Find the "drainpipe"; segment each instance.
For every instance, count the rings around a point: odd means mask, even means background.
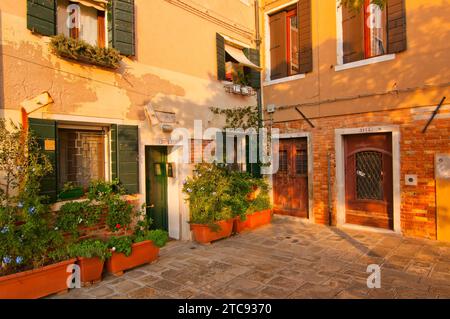
[[[259,52],[260,60],[260,65],[261,63],[261,48],[260,25],[260,19],[259,0],[255,0],[254,5],[255,3],[255,32],[256,38],[255,40],[256,44],[256,48]],[[260,86],[258,90],[257,91],[257,97],[258,119],[258,128],[262,128],[263,126],[263,105],[262,86],[263,88],[262,81],[262,72],[260,72],[261,76],[260,77]],[[259,140],[257,150],[259,155]]]

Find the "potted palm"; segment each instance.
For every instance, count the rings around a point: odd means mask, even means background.
[[[229,184],[226,169],[215,164],[202,163],[196,166],[193,177],[188,178],[184,183],[183,192],[187,195],[186,200],[189,204],[191,229],[195,240],[200,243],[205,244],[230,236],[232,232],[234,218],[231,210],[227,203],[229,196]]]

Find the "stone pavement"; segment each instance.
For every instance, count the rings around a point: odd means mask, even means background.
[[[288,217],[275,217],[272,225],[205,246],[187,242],[171,242],[161,250],[159,262],[129,271],[122,277],[108,276],[100,283],[91,287],[73,290],[67,294],[56,298],[326,298],[450,298],[450,245],[433,241],[406,238],[392,234],[384,234],[327,227]],[[381,289],[367,289],[367,267],[371,264],[381,265]]]

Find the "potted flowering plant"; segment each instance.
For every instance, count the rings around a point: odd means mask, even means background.
[[[191,230],[193,231],[194,238],[198,243],[206,244],[216,240],[228,237],[231,235],[233,227],[233,214],[231,209],[227,202],[230,198],[229,191],[229,183],[226,169],[215,164],[202,163],[195,166],[194,176],[188,179],[184,182],[183,191],[187,196],[185,201],[189,201]]]
[[[81,281],[82,285],[89,285],[101,281],[104,264],[105,260],[111,256],[111,254],[106,243],[98,239],[88,239],[69,245],[68,249],[68,253],[72,258],[77,258],[77,262],[80,268]]]
[[[145,204],[144,204],[141,211],[138,215],[138,220],[133,235],[117,237],[112,237],[108,242],[108,246],[111,251],[111,256],[107,262],[107,271],[117,276],[121,276],[125,270],[131,269],[144,264],[148,264],[153,262],[158,258],[160,247],[164,246],[168,240],[168,233],[162,230],[149,230],[151,222],[151,220],[147,218],[145,211]]]
[[[51,171],[51,166],[47,158],[42,152],[36,139],[11,123],[9,130],[4,121],[0,121],[0,222],[0,298],[37,298],[60,292],[67,291],[67,266],[74,263],[76,259],[69,259],[62,234],[54,227],[53,220],[48,207],[45,203],[45,198],[39,195],[40,179]]]

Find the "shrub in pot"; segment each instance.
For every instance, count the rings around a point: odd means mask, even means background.
[[[77,262],[80,267],[80,273],[82,286],[101,281],[105,260],[111,256],[111,253],[106,243],[98,239],[88,239],[68,246],[68,252],[71,257],[77,258]]]
[[[191,228],[195,240],[200,243],[206,244],[216,240],[231,236],[233,225],[233,215],[232,211],[227,203],[231,200],[229,188],[230,186],[226,169],[216,164],[203,163],[196,165],[193,177],[188,178],[184,183],[183,192],[187,195],[186,200],[188,201],[190,209],[190,218]]]
[[[107,262],[107,268],[109,272],[117,276],[122,275],[125,270],[128,270],[144,264],[148,264],[154,262],[158,257],[159,253],[159,249],[165,245],[168,239],[167,232],[160,230],[152,230],[141,233],[139,236],[133,236],[113,237],[108,241],[108,246],[111,250],[112,254],[111,258]]]
[[[160,247],[164,246],[168,240],[168,233],[162,230],[149,230],[152,221],[146,216],[144,203],[132,236],[113,237],[109,239],[108,246],[111,250],[112,254],[110,259],[108,259],[107,264],[108,272],[118,276],[122,275],[125,270],[131,269],[141,265],[154,262],[158,257]]]
[[[76,261],[68,257],[63,237],[60,231],[54,226],[51,214],[45,198],[39,195],[40,179],[53,170],[47,158],[41,150],[37,140],[29,134],[25,134],[21,129],[12,124],[8,129],[4,121],[0,121],[0,176],[2,180],[0,186],[0,298],[37,298],[68,290],[67,282],[68,276],[67,267]]]
[[[248,205],[244,214],[237,216],[236,221],[236,225],[235,230],[239,233],[245,230],[254,229],[261,226],[269,224],[271,222],[272,214],[271,204],[270,200],[269,191],[269,187],[267,183],[264,179],[253,179],[252,181],[253,183],[252,192],[246,196],[246,200]]]

